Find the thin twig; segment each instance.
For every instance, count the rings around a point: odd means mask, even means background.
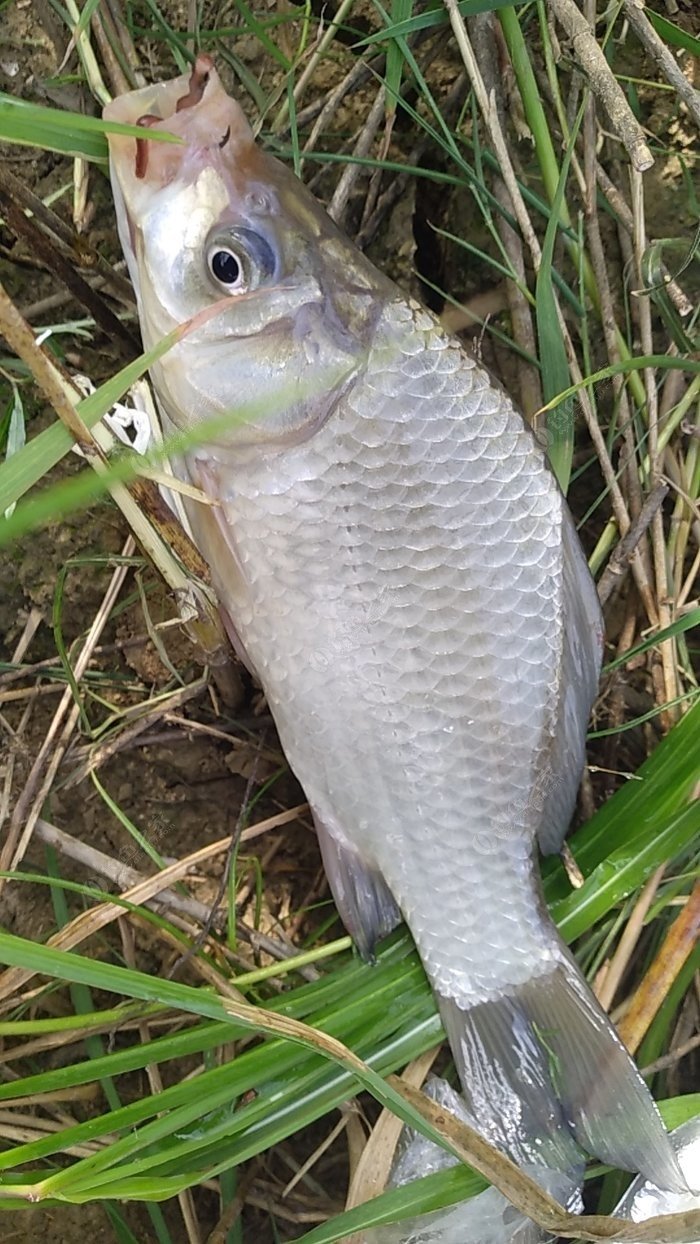
[[[614,954],[608,965],[602,981],[596,992],[599,1001],[604,1010],[609,1011],[618,988],[637,944],[649,910],[665,872],[666,864],[662,864],[649,878],[641,891],[626,924]]]
[[[386,57],[382,56],[368,62],[358,59],[351,69],[329,93],[322,104],[303,149],[304,156],[310,155],[315,148],[317,142],[322,133],[327,130],[333,117],[347,95],[354,93],[373,72],[381,75]],[[301,171],[306,161],[301,160]],[[301,115],[297,120],[301,125]]]
[[[643,0],[623,0],[623,6],[626,18],[645,49],[657,65],[666,79],[686,106],[696,124],[700,127],[700,92],[694,88],[683,72],[668,48],[645,15]]]
[[[335,12],[331,21],[319,39],[308,60],[304,69],[295,82],[293,93],[296,102],[300,99],[307,84],[313,75],[320,61],[337,34],[338,30],[349,14],[355,0],[341,0]],[[271,128],[273,133],[278,133],[286,121],[289,111],[289,102],[285,100],[273,122]]]
[[[3,182],[0,186],[0,202],[3,214],[14,234],[26,242],[32,254],[49,271],[55,274],[72,294],[89,312],[96,322],[110,338],[117,338],[126,348],[130,357],[139,353],[139,341],[133,330],[121,321],[98,293],[94,290],[77,270],[74,259],[70,260],[66,258],[61,248],[40,229],[33,216],[26,215],[23,207],[13,198],[7,178],[3,173]]]
[[[72,689],[69,685],[65,690],[14,810],[6,840],[0,853],[0,870],[16,869],[24,856],[45,800],[52,785],[80,715],[80,705],[74,702]],[[90,659],[94,648],[106,624],[129,569],[129,565],[118,565],[114,570],[105,596],[89,630],[73,670],[76,681],[80,679]],[[129,536],[122,551],[124,557],[130,557],[135,547],[133,537]],[[0,890],[6,883],[0,877]]]
[[[356,182],[363,171],[363,165],[357,162],[367,156],[369,152],[384,114],[385,98],[385,89],[382,83],[378,90],[369,113],[361,129],[345,168],[338,182],[327,210],[331,218],[338,224],[342,224],[350,196]]]
[[[122,750],[132,745],[133,740],[157,722],[165,718],[169,711],[182,706],[205,691],[208,684],[207,677],[202,677],[184,687],[180,687],[157,702],[153,708],[143,707],[142,712],[138,719],[124,726],[112,737],[103,742],[89,747],[86,755],[64,782],[64,789],[76,786],[90,774],[96,771],[111,758]]]
[[[596,150],[598,136],[593,98],[589,95],[584,121],[584,153],[586,192],[585,197],[585,214],[590,256],[595,275],[600,303],[602,325],[610,363],[617,364],[621,361],[621,355],[611,288],[608,273],[608,266],[601,235],[597,209]],[[612,383],[619,409],[619,418],[626,451],[624,466],[631,518],[636,520],[642,508],[642,497],[637,461],[634,428],[626,384],[622,375],[613,376]]]
[[[538,270],[541,260],[541,248],[520,190],[506,140],[501,126],[495,92],[487,89],[466,28],[465,22],[456,0],[445,0],[450,22],[470,81],[478,101],[505,184],[509,193],[515,215],[523,237],[527,244],[536,270]]]
[[[549,5],[571,40],[579,65],[585,73],[593,91],[604,107],[613,128],[628,152],[633,168],[641,173],[653,166],[654,160],[642,128],[633,113],[622,89],[609,66],[593,30],[573,0],[548,0]]]
[[[153,481],[136,476],[128,486],[114,480],[107,489],[121,510],[139,542],[175,595],[180,609],[184,627],[235,702],[237,698],[237,676],[234,670],[232,650],[209,582],[209,570],[200,553],[165,501]],[[76,407],[82,395],[76,383],[36,341],[32,331],[0,283],[0,330],[11,347],[28,366],[33,376],[93,469],[100,475],[108,471],[106,448],[112,443],[111,433],[101,424],[89,430]]]
[[[614,591],[618,589],[622,582],[641,539],[659,510],[669,490],[668,485],[661,482],[647,498],[638,517],[613,552],[599,580],[597,588],[599,600],[602,606],[607,603]]]
[[[674,1066],[689,1054],[700,1047],[700,1033],[695,1035],[646,1066],[640,1069],[641,1074],[646,1077],[650,1076]]]
[[[111,25],[111,17],[104,11],[93,13],[91,20],[91,28],[100,52],[113,94],[119,95],[127,92],[133,88],[134,84],[129,82],[126,77],[111,44],[110,33],[114,33],[114,29]]]
[[[658,509],[653,517],[651,527],[658,621],[659,629],[666,629],[671,622],[665,540],[662,512]],[[650,486],[653,490],[662,480],[662,457],[659,444],[658,397],[654,369],[647,368],[643,371],[647,406],[649,460],[650,464]],[[630,173],[634,222],[634,245],[637,274],[641,286],[642,262],[647,243],[645,219],[643,182],[641,174],[632,169]],[[655,687],[658,703],[665,704],[675,701],[679,693],[677,674],[677,659],[675,642],[671,638],[659,645],[663,675],[663,685]],[[643,294],[636,301],[640,324],[642,349],[645,355],[654,354],[654,346],[650,299]],[[670,726],[678,717],[678,708],[664,710],[665,725]]]
[[[132,286],[119,270],[124,264],[113,266],[91,245],[87,238],[76,234],[72,228],[21,180],[17,178],[5,167],[3,171],[3,188],[26,213],[31,213],[47,232],[64,244],[80,266],[100,277],[107,289],[129,309],[135,309],[135,299]]]
[[[234,828],[229,840],[224,866],[217,890],[207,916],[202,922],[202,926],[196,937],[174,964],[169,974],[169,978],[174,978],[192,956],[198,953],[208,937],[217,912],[227,892],[231,867],[236,856],[241,839],[249,801],[253,793],[264,740],[264,733],[260,739],[248,777],[246,787]]]

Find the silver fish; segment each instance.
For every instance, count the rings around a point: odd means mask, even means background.
[[[124,95],[104,109],[107,120],[142,124],[143,139],[109,135],[111,174],[122,246],[134,285],[146,348],[193,315],[196,325],[151,369],[165,429],[191,429],[219,414],[219,429],[186,453],[177,470],[220,504],[187,503],[191,523],[236,643],[263,685],[286,755],[312,806],[329,880],[341,915],[363,953],[404,917],[432,984],[472,1114],[486,1137],[519,1162],[571,1170],[581,1163],[580,1149],[681,1190],[685,1184],[659,1115],[638,1072],[559,938],[543,906],[535,853],[558,851],[570,819],[583,762],[585,729],[599,674],[603,631],[596,596],[568,509],[537,444],[510,401],[437,321],[368,263],[289,170],[258,148],[240,106],[226,94],[208,56],[188,75]],[[148,140],[159,129],[181,136],[181,145]]]

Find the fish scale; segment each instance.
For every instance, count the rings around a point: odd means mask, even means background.
[[[263,687],[286,754],[309,799],[330,884],[341,915],[364,955],[404,916],[433,987],[471,1115],[484,1135],[519,1163],[565,1172],[575,1185],[583,1169],[582,1149],[680,1191],[684,1179],[649,1091],[553,927],[541,899],[535,849],[559,850],[571,816],[584,757],[586,723],[597,685],[603,639],[598,601],[571,518],[541,449],[506,395],[428,313],[379,273],[336,227],[292,173],[261,151],[239,106],[225,93],[209,58],[199,56],[191,75],[128,93],[104,109],[108,121],[147,122],[141,138],[109,133],[111,175],[121,240],[137,296],[146,347],[189,319],[189,329],[151,370],[165,431],[191,431],[216,415],[221,425],[173,466],[214,504],[183,498],[195,538],[207,561],[229,633]],[[158,127],[174,132],[180,145],[152,142]]]
[[[561,497],[526,427],[477,367],[457,365],[464,356],[417,307],[409,317],[401,304],[389,307],[376,333],[379,368],[370,367],[337,414],[308,443],[222,471],[221,494],[229,496],[230,531],[247,581],[239,598],[229,600],[239,634],[267,689],[285,750],[320,817],[352,826],[353,842],[381,872],[407,918],[433,984],[464,1007],[486,1000],[551,965],[552,950],[542,942],[539,908],[532,873],[528,806],[515,821],[511,812],[518,791],[529,787],[542,733],[553,710],[549,664],[561,627],[557,604],[561,575]],[[437,394],[424,421],[410,419],[417,359],[429,360]],[[362,752],[376,747],[382,765],[359,776],[344,739],[329,747],[333,734],[349,735],[354,714],[363,737]],[[509,828],[487,848],[477,876],[468,860],[455,870],[455,849],[463,851],[473,836],[488,837],[495,818]],[[489,521],[489,546],[475,545],[469,530],[471,515],[485,514],[495,493],[502,501],[502,517]],[[390,487],[373,487],[378,447],[392,447]],[[305,657],[311,646],[325,651],[330,666],[320,671]],[[495,700],[492,729],[485,736],[484,694]],[[436,538],[446,526],[461,534],[450,548]],[[441,881],[449,869],[455,876],[453,907]],[[503,549],[509,549],[515,574],[503,574]],[[316,732],[305,725],[308,705],[316,711]],[[454,939],[444,939],[444,921],[460,931]],[[416,331],[425,340],[421,355],[414,354]],[[381,835],[373,811],[385,808]],[[489,560],[490,545],[499,550],[495,570]],[[444,373],[450,381],[448,397],[438,380]],[[478,810],[465,822],[464,803]],[[499,904],[509,907],[509,921],[502,921]],[[406,668],[405,651],[419,658]],[[363,611],[374,605],[370,625]]]

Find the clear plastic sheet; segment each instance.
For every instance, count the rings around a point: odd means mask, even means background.
[[[365,1244],[539,1244],[552,1238],[514,1208],[506,1198],[494,1188],[490,1188],[475,1197],[448,1208],[401,1223],[374,1229],[363,1234]],[[389,1182],[390,1187],[399,1187],[419,1178],[455,1165],[457,1160],[441,1148],[410,1129],[404,1129]],[[578,1177],[529,1165],[526,1171],[554,1196],[567,1203],[573,1211],[581,1208]],[[446,1081],[434,1078],[426,1086],[426,1093],[458,1118],[473,1127],[475,1123],[461,1098]]]
[[[635,1179],[619,1203],[615,1211],[618,1215],[640,1222],[654,1216],[679,1212],[700,1208],[700,1115],[680,1126],[671,1133],[671,1140],[678,1157],[681,1168],[692,1192],[684,1193],[673,1193],[662,1189],[640,1176]],[[436,1244],[440,1237],[435,1237]]]

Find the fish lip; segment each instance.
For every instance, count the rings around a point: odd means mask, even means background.
[[[181,177],[189,179],[201,163],[226,164],[232,175],[237,164],[249,166],[255,159],[253,132],[240,106],[226,91],[210,57],[202,54],[197,58],[192,72],[164,82],[149,85],[116,97],[102,109],[104,120],[142,126],[143,138],[108,133],[112,169],[122,186],[127,210],[132,214],[134,201],[159,190]],[[182,141],[178,143],[151,142],[150,137],[155,133],[165,132]]]
[[[182,112],[191,110],[208,101],[206,97],[223,90],[212,58],[205,54],[199,54],[191,71],[169,80],[149,84],[139,89],[127,92],[114,98],[103,109],[103,119],[137,126],[142,118],[153,117],[153,125],[173,120]]]

